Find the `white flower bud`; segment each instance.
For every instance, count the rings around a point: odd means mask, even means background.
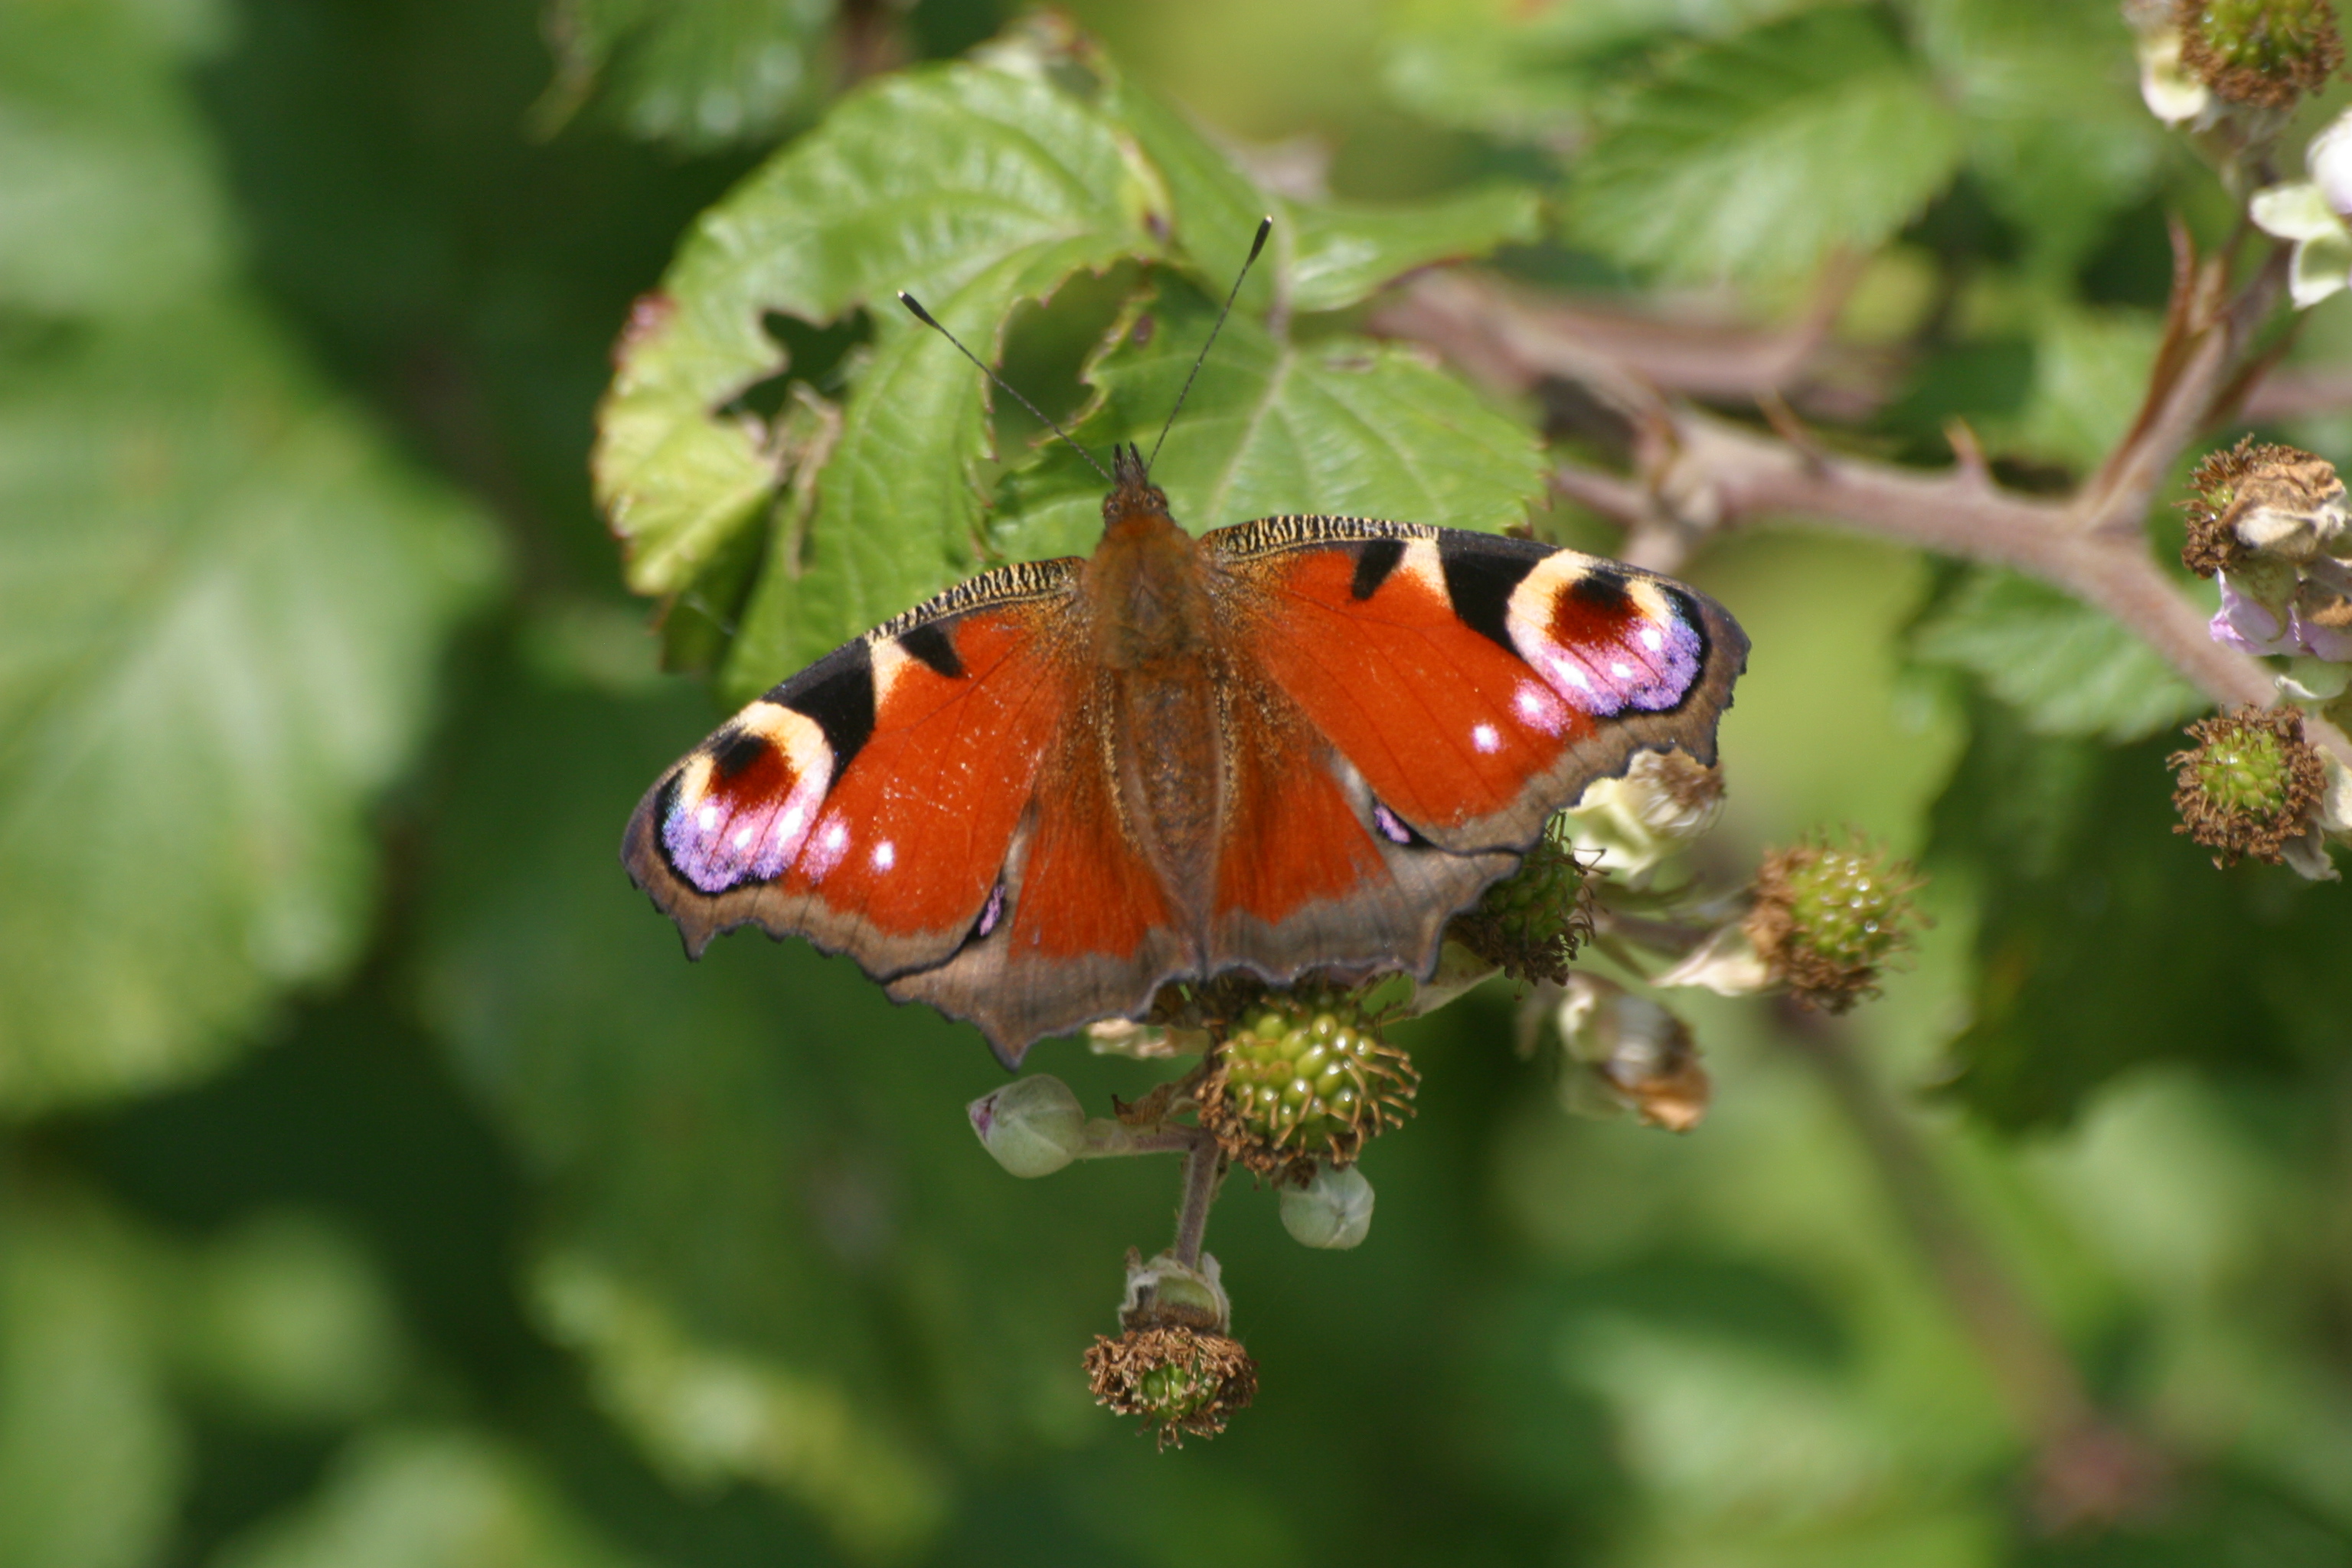
[[[1636,884],[1658,863],[1709,829],[1720,813],[1724,794],[1719,773],[1680,752],[1638,752],[1622,778],[1597,780],[1564,816],[1575,847],[1580,853],[1598,856],[1598,868]]]
[[[1650,983],[1658,987],[1696,986],[1727,996],[1755,994],[1771,989],[1776,983],[1769,967],[1738,920],[1718,928],[1705,942]]]
[[[1326,1249],[1349,1249],[1360,1244],[1368,1233],[1376,1197],[1369,1181],[1353,1165],[1341,1170],[1320,1165],[1305,1187],[1285,1187],[1279,1197],[1281,1221],[1292,1237],[1307,1247]]]
[[[2352,110],[2346,110],[2312,140],[2305,152],[2306,165],[2322,200],[2340,217],[2352,219]]]
[[[1075,1093],[1056,1077],[1040,1074],[1024,1077],[970,1103],[968,1112],[973,1128],[990,1154],[1011,1173],[1024,1178],[1042,1176],[1062,1169],[1087,1150],[1087,1117]]]
[[[2183,69],[2181,62],[2183,37],[2179,26],[2160,26],[2142,33],[2137,42],[2142,99],[2152,114],[2169,126],[2190,121],[2203,113],[2211,102],[2210,89]]]

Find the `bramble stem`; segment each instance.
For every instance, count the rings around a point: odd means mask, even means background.
[[[1133,1130],[1110,1118],[1095,1118],[1086,1123],[1086,1145],[1077,1155],[1080,1160],[1189,1152],[1197,1142],[1197,1129],[1166,1124],[1143,1131]]]
[[[1209,1133],[1195,1130],[1183,1168],[1181,1200],[1173,1250],[1177,1262],[1188,1268],[1198,1268],[1209,1214],[1223,1175],[1222,1152]]]

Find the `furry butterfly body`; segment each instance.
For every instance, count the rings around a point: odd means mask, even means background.
[[[1356,518],[1276,516],[1194,537],[1180,529],[1132,450],[1120,454],[1094,555],[1006,566],[962,584],[838,650],[758,699],[664,774],[639,804],[623,843],[624,863],[698,954],[715,934],[750,922],[853,957],[893,994],[974,1022],[1009,1065],[1034,1041],[1105,1017],[1141,1016],[1164,984],[1242,970],[1279,984],[1314,969],[1433,968],[1445,923],[1515,866],[1550,816],[1643,750],[1679,748],[1706,763],[1748,642],[1727,613],[1695,590],[1625,565],[1512,538]]]

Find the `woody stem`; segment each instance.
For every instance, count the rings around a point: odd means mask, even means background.
[[[1208,1216],[1223,1177],[1223,1155],[1213,1138],[1205,1131],[1198,1131],[1186,1154],[1182,1177],[1182,1194],[1173,1250],[1177,1262],[1188,1268],[1198,1268]]]

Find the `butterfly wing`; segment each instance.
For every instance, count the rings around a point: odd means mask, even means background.
[[[970,939],[942,963],[893,980],[890,994],[976,1023],[1006,1066],[1016,1066],[1030,1043],[1104,1017],[1134,1013],[1147,1005],[1166,978],[1196,971],[1201,955],[1159,874],[1140,852],[1121,812],[1109,684],[1097,669],[1074,690],[1066,722],[1039,762],[1030,801],[1011,848],[997,919],[974,926]]]
[[[1594,779],[1621,774],[1639,750],[1678,748],[1712,763],[1717,723],[1745,661],[1748,639],[1720,605],[1680,584],[1620,563],[1508,537],[1356,519],[1284,517],[1219,530],[1202,542],[1220,564],[1220,617],[1237,662],[1280,694],[1310,731],[1272,750],[1286,779],[1309,771],[1334,805],[1278,822],[1244,811],[1228,819],[1213,958],[1230,963],[1236,953],[1377,951],[1427,967],[1444,921],[1511,866],[1555,812],[1573,804]],[[1368,841],[1386,871],[1318,885],[1299,868],[1361,851]],[[1245,795],[1303,800],[1299,788]]]
[[[1428,967],[1446,921],[1517,863],[1516,852],[1444,853],[1414,833],[1380,803],[1368,780],[1288,692],[1245,656],[1222,726],[1230,742],[1225,765],[1228,785],[1217,848],[1217,876],[1207,920],[1208,969],[1245,968],[1278,984],[1307,971]]]
[[[695,956],[719,932],[748,923],[851,956],[900,1001],[921,1000],[978,1025],[1009,1066],[1032,1040],[1147,1003],[1161,976],[1197,965],[1198,945],[1177,931],[1160,880],[1122,830],[1106,738],[1103,680],[1088,661],[1076,560],[1006,567],[972,580],[849,645],[762,695],[667,772],[642,798],[625,836],[622,858],[633,878],[676,922]]]
[[[1036,1038],[1145,1006],[1164,980],[1243,967],[1279,982],[1307,969],[1432,963],[1445,921],[1513,866],[1549,816],[1645,747],[1680,747],[1706,761],[1747,643],[1727,614],[1688,589],[1615,563],[1493,536],[1357,520],[1271,519],[1208,535],[1220,654],[1208,667],[1222,764],[1183,783],[1216,798],[1215,864],[1203,910],[1182,867],[1155,867],[1139,846],[1132,786],[1155,741],[1117,710],[1121,687],[1093,661],[1077,561],[1007,567],[971,581],[828,657],[757,700],[656,782],[629,824],[623,859],[698,954],[717,933],[748,922],[851,955],[893,994],[977,1023],[1009,1065]]]
[[[1063,727],[1075,670],[1066,635],[1079,562],[1052,561],[1000,569],[966,583],[823,659],[756,700],[664,774],[641,800],[624,837],[623,859],[633,878],[675,921],[696,956],[716,934],[749,922],[849,955],[882,980],[940,963],[1003,908],[1003,873],[1031,800],[1039,769]]]

